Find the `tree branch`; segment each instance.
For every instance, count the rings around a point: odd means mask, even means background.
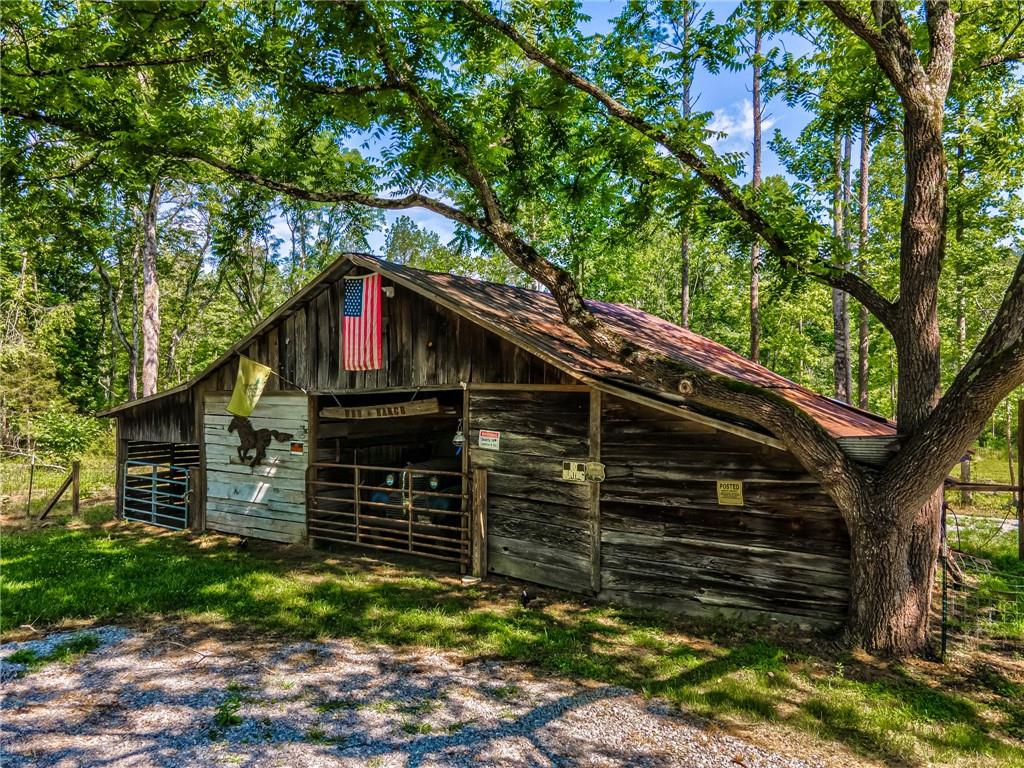
[[[889,79],[894,85],[905,78],[899,61],[889,43],[883,36],[880,31],[872,26],[870,21],[848,5],[844,0],[823,0],[823,3],[844,26],[866,43],[874,53],[878,62]],[[880,9],[873,3],[873,9],[876,19],[880,17]]]
[[[31,68],[30,64],[26,63],[31,69],[27,72],[22,72],[5,67],[3,71],[8,76],[25,78],[40,77],[58,77],[65,76],[73,72],[112,69],[124,69],[147,68],[212,60],[215,53],[212,49],[195,55],[156,59],[99,61],[68,67],[39,70]]]
[[[353,190],[313,190],[294,183],[269,178],[196,150],[167,148],[156,150],[168,156],[188,160],[196,160],[238,179],[296,198],[317,202],[351,203],[379,209],[398,210],[418,207],[426,209],[478,231],[484,225],[483,221],[447,203],[418,193],[412,193],[399,197],[391,198],[378,196]]]
[[[1006,53],[997,54],[987,57],[980,62],[978,68],[985,68],[1005,63],[1024,60],[1024,50],[1020,50]]]
[[[334,86],[308,81],[300,81],[300,87],[309,91],[327,95],[348,96],[359,96],[391,90],[403,90],[399,82],[389,79],[378,83]]]
[[[921,477],[934,476],[934,483],[929,482],[929,487],[937,487],[950,469],[980,432],[989,416],[1003,399],[1024,382],[1024,258],[1021,258],[999,308],[982,339],[921,428],[908,439],[886,471],[886,481],[892,485],[910,487],[920,482]],[[949,446],[943,451],[937,451],[936,446]]]
[[[783,264],[794,267],[830,286],[847,292],[863,304],[889,331],[893,329],[895,304],[883,296],[860,276],[835,264],[820,259],[807,263],[800,263],[794,248],[744,197],[739,187],[712,167],[712,163],[665,131],[638,115],[594,83],[586,79],[530,41],[512,25],[482,10],[473,2],[464,2],[463,7],[478,21],[509,39],[530,59],[538,62],[569,85],[592,97],[613,116],[664,148],[686,166],[692,169],[754,233],[762,238]]]

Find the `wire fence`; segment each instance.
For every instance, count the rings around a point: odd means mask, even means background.
[[[942,610],[941,643],[943,657],[950,651],[971,653],[981,649],[997,651],[1015,649],[1024,653],[1024,570],[1015,565],[1018,522],[1008,513],[1003,517],[979,517],[960,515],[947,505],[943,533],[940,579],[937,586]]]

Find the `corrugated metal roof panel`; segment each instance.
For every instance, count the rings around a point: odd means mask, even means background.
[[[595,357],[587,343],[564,323],[556,302],[546,293],[459,276],[431,272],[397,265],[369,256],[359,255],[352,257],[355,262],[412,283],[432,294],[446,297],[468,313],[492,325],[498,325],[527,346],[534,347],[582,375],[611,380],[639,381],[623,366]],[[692,366],[760,387],[771,388],[812,416],[834,437],[892,437],[896,435],[895,425],[883,418],[820,394],[797,384],[714,341],[636,308],[603,302],[589,301],[588,305],[595,314],[626,339]]]

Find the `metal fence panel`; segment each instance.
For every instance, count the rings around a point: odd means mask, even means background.
[[[141,522],[173,530],[184,530],[188,525],[190,490],[190,477],[189,468],[163,463],[158,463],[136,460],[125,461],[124,479],[122,488],[123,512],[125,520]]]

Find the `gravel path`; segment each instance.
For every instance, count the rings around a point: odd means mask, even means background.
[[[370,647],[339,639],[315,644],[241,640],[223,632],[171,625],[149,633],[111,627],[82,631],[96,635],[100,647],[69,663],[54,662],[34,671],[2,663],[3,692],[0,761],[5,766],[312,766],[400,766],[410,768],[441,766],[685,766],[695,768],[806,768],[810,764],[762,750],[620,687],[595,686],[535,675],[519,665],[493,661],[462,662],[455,654]],[[0,648],[0,659],[24,647],[42,654],[71,637],[64,633],[28,643],[9,644]]]

